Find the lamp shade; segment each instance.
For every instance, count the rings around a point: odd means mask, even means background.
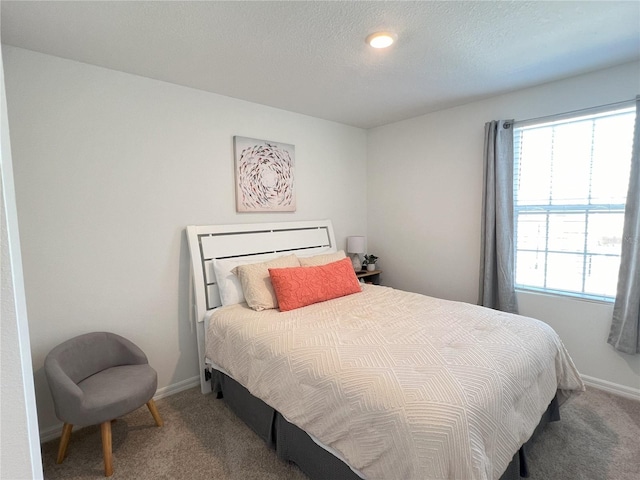
[[[365,253],[365,236],[348,236],[347,239],[347,253],[361,254]]]

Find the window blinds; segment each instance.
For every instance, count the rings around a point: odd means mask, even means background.
[[[609,111],[535,124],[514,125],[514,212],[516,247],[516,287],[600,299],[610,300],[615,296],[620,258],[624,212],[628,185],[635,115],[635,108],[620,108]]]

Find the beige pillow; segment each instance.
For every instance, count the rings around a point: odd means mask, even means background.
[[[266,262],[241,265],[234,268],[232,272],[239,277],[242,286],[245,299],[249,307],[257,311],[261,311],[267,309],[273,309],[278,307],[277,299],[272,286],[269,274],[269,268],[276,268],[299,267],[300,263],[297,257],[294,254],[281,257]]]
[[[303,257],[299,258],[300,266],[319,266],[324,265],[338,261],[346,257],[345,252],[342,250],[336,252],[324,254],[317,255],[309,257]]]
[[[214,273],[222,305],[236,304],[245,302],[245,298],[239,277],[232,272],[235,267],[245,264],[264,262],[284,255],[272,253],[262,255],[252,256],[248,261],[247,257],[224,259],[213,259],[213,265]]]

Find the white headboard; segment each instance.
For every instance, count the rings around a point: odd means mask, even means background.
[[[203,321],[207,312],[221,305],[220,298],[213,269],[213,259],[249,257],[262,254],[285,252],[310,254],[336,248],[333,228],[330,220],[313,221],[197,226],[187,226],[186,230],[191,260],[191,274],[193,297],[193,310],[197,331],[202,393],[210,392],[205,375],[205,330]]]

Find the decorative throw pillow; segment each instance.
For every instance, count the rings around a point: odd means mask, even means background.
[[[361,286],[356,276],[351,261],[347,258],[326,265],[292,268],[269,268],[269,273],[280,311],[286,311],[359,292],[361,292]]]
[[[268,254],[239,258],[219,259],[213,260],[213,267],[216,283],[218,286],[218,290],[222,305],[230,305],[245,302],[245,298],[240,280],[232,271],[239,265],[263,262],[283,256],[282,254],[272,253]]]
[[[340,251],[329,253],[317,255],[309,257],[299,257],[300,265],[303,266],[317,266],[335,262],[344,258],[346,258],[345,252],[341,249]]]
[[[291,254],[267,262],[239,265],[231,271],[238,276],[242,286],[245,299],[249,307],[257,311],[276,308],[278,307],[277,299],[270,280],[269,272],[269,268],[300,267],[299,260],[295,255]]]

